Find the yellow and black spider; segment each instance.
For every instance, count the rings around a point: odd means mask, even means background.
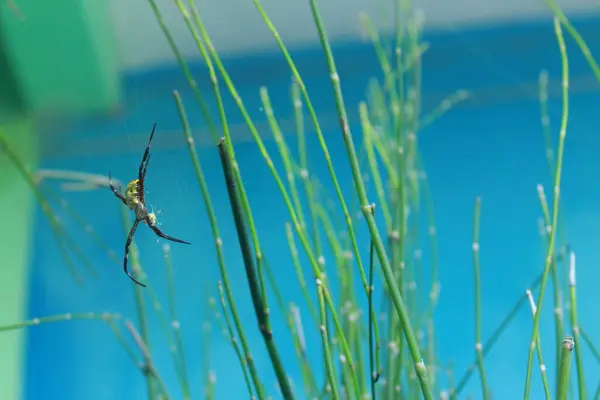
[[[124,197],[119,190],[122,188],[117,188],[113,185],[110,170],[109,173],[109,184],[110,188],[116,197],[122,201],[127,207],[135,212],[135,220],[130,231],[125,245],[124,268],[125,273],[137,284],[144,287],[146,286],[135,279],[128,271],[127,265],[130,245],[137,228],[140,222],[145,223],[160,237],[174,242],[186,244],[192,244],[165,234],[156,226],[157,222],[157,217],[153,212],[149,212],[146,206],[144,196],[144,181],[150,157],[150,150],[151,142],[155,132],[156,124],[155,122],[139,168],[138,178],[131,181],[127,184]]]

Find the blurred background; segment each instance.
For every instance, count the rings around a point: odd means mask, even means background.
[[[162,229],[169,235],[193,242],[191,246],[171,244],[177,301],[195,399],[202,396],[203,325],[212,315],[206,304],[219,278],[213,241],[172,94],[175,89],[181,93],[217,212],[232,283],[261,375],[276,397],[275,382],[252,311],[219,161],[206,123],[148,1],[138,0],[38,2],[33,0],[2,0],[0,7],[0,129],[32,170],[68,170],[112,176],[124,183],[134,178],[153,123],[158,123],[146,185],[148,203],[157,210]],[[436,315],[439,358],[453,362],[459,375],[473,359],[472,209],[475,196],[483,196],[481,247],[484,334],[486,338],[542,268],[544,255],[538,232],[539,204],[535,186],[541,182],[551,194],[540,116],[538,80],[541,70],[548,70],[551,129],[556,136],[560,119],[560,60],[549,9],[544,1],[421,0],[411,2],[423,19],[429,48],[423,57],[422,108],[430,111],[456,90],[466,90],[472,95],[422,132],[419,138],[434,201],[439,244],[441,295]],[[99,273],[80,287],[74,284],[50,224],[18,171],[0,154],[0,189],[2,267],[0,271],[0,325],[47,315],[84,312],[116,312],[135,320],[132,284],[115,263],[64,212],[64,203],[55,202],[61,222]],[[135,399],[145,397],[145,382],[107,327],[96,321],[74,321],[1,334],[0,340],[0,399]],[[600,148],[600,87],[578,47],[567,37],[570,67],[571,108],[566,152],[563,193],[568,241],[578,256],[580,315],[591,337],[600,337],[600,327],[592,300],[600,274],[597,251],[600,191],[597,155]],[[277,154],[259,97],[259,87],[265,85],[284,133],[295,144],[290,70],[251,0],[203,0],[197,4],[205,25],[269,151]],[[355,196],[340,132],[330,82],[308,2],[263,0],[262,4],[290,50],[305,81],[325,133],[344,193]],[[332,0],[319,3],[338,66],[351,124],[359,141],[358,103],[365,98],[370,78],[382,76],[376,55],[359,22],[359,12],[367,12],[383,35],[393,33],[393,1]],[[237,155],[264,249],[287,300],[302,304],[302,295],[291,275],[285,228],[289,216],[277,188],[230,95],[224,95]],[[531,327],[531,314],[524,309],[488,359],[488,378],[496,399],[518,398],[521,394]],[[121,259],[126,234],[118,210],[119,202],[107,188],[63,193],[68,202]],[[219,125],[206,68],[174,2],[157,0],[157,5],[203,94],[215,124]],[[233,350],[218,329],[212,329],[210,344],[211,369],[216,374],[218,399],[246,398],[243,376],[230,366],[237,363]],[[163,305],[167,302],[162,242],[144,225],[135,234],[142,264]],[[558,2],[597,56],[600,52],[600,6],[596,0],[562,0]],[[164,366],[165,381],[177,388],[167,345],[160,338],[160,321],[150,321],[156,363]],[[307,121],[308,150],[315,173],[329,180],[318,144]],[[586,358],[590,394],[595,390],[600,370],[592,356]],[[282,338],[280,346],[283,359],[294,357],[290,338]],[[553,335],[550,317],[542,323],[542,338]],[[535,370],[532,398],[541,398],[541,386]],[[320,347],[317,331],[307,333],[308,346]],[[479,397],[478,379],[472,380],[465,392]],[[274,315],[274,330],[285,330],[282,316]],[[294,361],[288,361],[291,376],[301,380]],[[369,243],[362,224],[358,236]],[[552,315],[549,300],[544,312]]]

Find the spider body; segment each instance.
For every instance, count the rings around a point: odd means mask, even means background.
[[[147,223],[146,220],[149,219],[151,223],[151,225],[155,225],[157,222],[157,217],[153,212],[149,212],[147,208],[140,198],[139,193],[139,179],[135,179],[130,181],[126,187],[125,194],[125,201],[128,208],[135,212],[136,218],[139,218],[141,223]]]
[[[129,208],[135,211],[137,204],[140,203],[139,191],[138,186],[139,188],[139,179],[134,179],[129,182],[126,187],[125,194],[126,203]]]
[[[143,156],[142,161],[139,167],[138,178],[130,181],[127,185],[124,196],[119,189],[113,185],[110,170],[109,173],[109,186],[114,195],[125,205],[135,213],[135,220],[131,228],[125,245],[124,268],[124,272],[137,284],[145,287],[145,285],[136,280],[128,271],[127,265],[130,245],[134,235],[140,222],[147,224],[155,233],[158,236],[177,243],[190,244],[190,243],[170,236],[162,232],[157,226],[158,221],[156,216],[153,212],[149,212],[145,203],[144,194],[144,181],[150,157],[150,146],[156,128],[156,124],[154,124],[150,137]]]

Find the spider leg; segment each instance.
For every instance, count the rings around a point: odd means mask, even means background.
[[[145,179],[146,174],[148,165],[151,155],[152,154],[149,154],[146,160],[142,173],[142,178],[138,180],[138,193],[140,200],[144,205],[145,203],[145,191],[144,187]]]
[[[113,185],[111,175],[110,169],[109,171],[109,185],[111,190],[117,198],[119,198],[123,204],[127,205],[126,199],[124,197],[117,188]]]
[[[128,261],[129,251],[132,240],[138,226],[141,220],[138,218],[136,218],[132,226],[127,239],[125,247],[124,266],[124,271],[132,281],[141,286],[146,288],[146,286],[134,278],[129,272],[127,267]]]
[[[192,244],[189,242],[187,242],[170,236],[162,232],[159,228],[152,224],[152,223],[148,217],[145,220],[148,226],[154,231],[156,235],[167,240],[168,240],[179,243],[188,244]]]
[[[144,203],[144,181],[149,160],[150,156],[151,143],[155,132],[156,123],[154,123],[149,140],[147,145],[141,162],[139,167],[138,176],[138,192],[140,196],[140,200]]]
[[[142,178],[142,180],[145,180],[145,176],[146,176],[147,169],[151,155],[150,153],[146,161],[146,163],[143,169]]]

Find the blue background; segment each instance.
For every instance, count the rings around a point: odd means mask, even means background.
[[[439,357],[445,362],[454,361],[457,380],[474,356],[474,318],[471,240],[473,201],[479,194],[483,197],[481,240],[483,335],[486,339],[542,268],[544,255],[536,223],[541,214],[535,186],[541,182],[551,194],[536,86],[540,70],[548,69],[551,80],[560,79],[560,58],[550,19],[490,28],[437,32],[425,36],[431,47],[424,59],[423,86],[424,110],[431,110],[443,96],[461,88],[476,93],[472,98],[424,130],[419,139],[434,200],[440,259],[441,298],[435,315]],[[73,123],[58,139],[46,143],[43,168],[62,168],[104,174],[110,171],[124,182],[134,177],[153,120],[157,122],[156,146],[147,177],[148,202],[162,212],[158,216],[166,233],[193,242],[193,246],[171,244],[176,274],[177,301],[194,398],[201,397],[202,322],[207,318],[205,299],[214,293],[219,276],[211,233],[182,133],[172,135],[181,127],[170,92],[180,89],[194,130],[204,123],[183,76],[175,66],[124,76],[126,99],[124,113],[107,120],[89,119]],[[25,399],[120,399],[143,398],[146,383],[106,326],[93,320],[41,326],[28,330]],[[569,243],[577,254],[580,323],[592,338],[600,336],[594,297],[599,276],[597,258],[600,189],[597,162],[600,95],[579,49],[567,37],[572,83],[562,196]],[[72,284],[46,219],[38,211],[30,287],[29,316],[96,311],[118,312],[136,321],[131,282],[87,237],[78,241],[100,271],[101,277],[79,288]],[[235,147],[264,251],[287,301],[303,304],[284,235],[289,216],[272,177],[253,142],[246,140]],[[217,153],[211,145],[198,149],[216,210],[232,286],[260,374],[272,395],[276,395],[275,380],[255,322]],[[277,117],[291,118],[290,72],[278,53],[226,60],[226,64],[253,119],[264,122],[258,91],[260,84],[268,86]],[[529,308],[524,308],[485,362],[489,383],[497,400],[521,397],[532,323]],[[375,55],[368,43],[338,43],[334,48],[356,144],[361,139],[357,116],[357,103],[364,99],[369,77],[381,75]],[[67,194],[69,201],[120,256],[125,237],[117,209],[117,201],[109,190]],[[247,398],[235,353],[215,326],[211,343],[211,367],[217,374],[217,399]],[[319,115],[332,117],[334,105],[326,67],[319,49],[298,49],[293,52]],[[166,286],[161,247],[153,233],[143,225],[135,236],[143,267],[166,308]],[[324,123],[326,138],[342,188],[355,206],[353,187],[341,135],[335,121]],[[181,395],[157,318],[151,316],[151,338],[156,362],[175,399]],[[280,353],[298,388],[302,384],[292,344],[278,311],[272,314]],[[552,298],[548,294],[544,303],[542,341],[549,377],[554,377]],[[598,17],[574,20],[593,52],[600,54]],[[316,139],[308,140],[312,171],[325,183],[330,180]],[[312,362],[321,369],[320,346],[317,332],[307,323],[305,330]],[[589,395],[595,390],[600,372],[597,362],[585,351]],[[549,100],[552,134],[557,138],[561,109],[559,97]],[[204,67],[192,67],[208,100],[211,92]],[[90,152],[118,136],[126,148],[104,148],[106,154],[94,155]],[[228,94],[226,98],[230,123],[243,122]],[[480,398],[479,378],[474,375],[464,393]],[[538,368],[534,367],[532,399],[542,397]],[[273,142],[266,144],[281,172],[282,167]],[[366,228],[359,222],[359,243],[368,243]],[[77,226],[65,218],[68,229],[80,236]]]

